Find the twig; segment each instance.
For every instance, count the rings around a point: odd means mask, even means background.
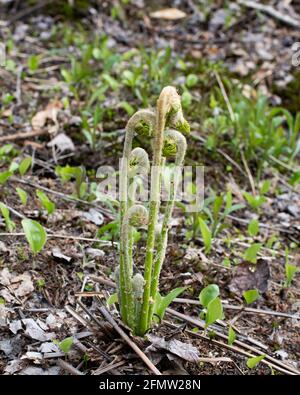
[[[249,168],[248,164],[244,155],[243,151],[241,151],[241,155],[242,161],[244,166],[249,179],[249,181],[252,191],[252,192],[255,197],[257,193],[256,192],[255,184],[253,178],[253,177]]]
[[[64,361],[61,359],[60,358],[57,362],[60,367],[64,370],[68,372],[72,375],[84,375],[84,374],[74,367],[65,361]]]
[[[217,152],[221,155],[228,161],[237,169],[238,169],[241,174],[245,176],[246,176],[246,174],[239,164],[235,161],[225,152],[221,149],[219,149],[218,147]],[[194,140],[199,141],[203,144],[207,141],[203,138],[204,137],[199,136],[195,133],[191,133],[190,135]]]
[[[36,130],[24,133],[18,133],[11,135],[4,136],[0,137],[0,143],[2,143],[10,141],[14,141],[22,139],[26,139],[42,135],[49,134],[47,130],[42,130],[38,129],[40,130]]]
[[[271,6],[269,5],[265,5],[254,1],[242,0],[238,0],[238,3],[247,7],[261,11],[273,17],[278,20],[295,28],[299,29],[300,27],[300,20],[295,19],[290,16],[291,15],[283,14],[275,9]]]
[[[222,95],[227,106],[231,121],[234,123],[235,119],[233,110],[227,94],[223,83],[218,73],[215,70],[214,74],[216,78],[221,91]]]
[[[275,311],[259,309],[233,305],[224,303],[224,300],[223,302],[223,308],[233,310],[239,310],[244,311],[249,313],[258,314],[269,315],[287,318],[299,319],[300,321],[300,316],[294,315],[290,313],[279,312]],[[197,305],[201,305],[201,304],[198,300],[183,298],[176,298],[175,297],[174,302],[178,303],[189,304]]]
[[[192,324],[193,325],[205,330],[205,326],[200,320],[193,318],[169,308],[167,308],[167,312],[172,315],[183,320]],[[290,374],[295,374],[299,375],[300,373],[298,370],[291,366],[285,364],[266,354],[265,359],[266,360],[267,360],[277,365],[278,365],[287,370],[289,370]],[[256,348],[249,345],[239,340],[235,340],[235,344],[240,346],[244,348],[249,351],[251,351],[258,355],[261,355],[261,351]],[[217,336],[228,341],[228,336],[223,334],[216,331],[215,332],[216,336]]]
[[[49,234],[48,232],[47,237],[50,238],[67,239],[79,241],[94,242],[101,243],[101,244],[110,246],[113,245],[118,245],[118,243],[117,242],[113,242],[102,240],[101,240],[94,238],[88,238],[77,236],[69,235],[53,234]],[[4,237],[17,236],[25,236],[25,233],[21,232],[14,233],[10,233],[6,232],[7,233],[0,233],[0,236]]]
[[[43,0],[45,1],[41,1],[36,4],[21,11],[13,16],[9,21],[10,24],[16,22],[16,21],[25,17],[44,7],[52,2],[52,0]]]
[[[107,372],[112,370],[125,364],[127,362],[125,361],[120,361],[118,362],[112,362],[104,367],[102,368],[98,368],[95,372],[96,375],[100,375]]]
[[[18,183],[42,190],[51,194],[58,196],[62,199],[79,203],[94,207],[101,211],[104,215],[110,219],[115,219],[113,215],[107,210],[100,207],[94,203],[92,202],[85,201],[81,199],[70,196],[65,194],[48,188],[32,182],[28,180],[25,180],[19,179],[15,177],[10,177],[8,182],[13,182]],[[0,142],[1,144],[1,139]]]
[[[16,210],[11,207],[5,203],[6,206],[9,210],[10,211],[17,217],[21,219],[27,218],[21,213],[20,213]]]
[[[116,331],[127,343],[136,353],[143,361],[155,375],[161,375],[160,371],[159,371],[146,355],[140,349],[129,337],[120,327],[117,323],[109,313],[102,305],[99,309],[101,313],[105,318],[113,327]]]
[[[17,74],[16,91],[15,96],[16,94],[17,104],[19,107],[22,103],[22,97],[21,99],[22,91],[21,87],[22,79],[22,75],[23,67],[22,65],[18,67]]]
[[[223,348],[230,349],[228,350],[234,351],[242,355],[246,356],[250,358],[256,356],[235,346],[224,343],[220,341],[214,339],[210,339],[210,338],[202,334],[186,329],[185,332],[195,337],[203,339],[220,347]],[[262,363],[269,367],[271,366],[273,368],[283,373],[290,375],[294,375],[296,374],[290,372],[290,371],[280,367],[270,362],[268,362],[263,359],[261,362]],[[168,322],[166,322],[167,325],[173,328],[177,328],[179,327],[175,325]],[[236,364],[235,365],[242,374],[244,374]]]
[[[101,284],[103,284],[111,287],[114,288],[116,287],[116,285],[113,281],[106,279],[104,279],[104,278],[92,275],[89,275],[90,279]]]
[[[282,228],[284,227],[279,227],[262,223],[260,221],[259,225],[262,229],[263,228],[275,231],[282,233],[294,234],[295,233],[293,230]],[[227,218],[231,219],[231,220],[242,224],[249,225],[250,221],[246,219],[241,218],[231,215],[227,215]]]

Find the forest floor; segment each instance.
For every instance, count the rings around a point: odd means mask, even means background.
[[[300,30],[267,13],[231,2],[221,1],[203,8],[193,1],[177,1],[176,6],[184,15],[169,11],[167,16],[152,13],[175,2],[147,2],[153,5],[145,7],[142,1],[104,3],[77,12],[45,2],[44,8],[35,9],[26,2],[10,2],[0,16],[0,38],[6,45],[6,62],[0,69],[0,201],[5,205],[0,216],[0,374],[152,374],[157,369],[163,374],[238,375],[300,374],[300,276],[300,218],[299,109],[300,66],[293,65],[292,43],[300,42]],[[115,292],[113,274],[118,262],[118,207],[115,201],[98,202],[96,169],[104,165],[117,167],[121,154],[126,122],[136,109],[153,107],[163,86],[173,84],[182,95],[185,114],[191,125],[186,164],[203,164],[205,169],[205,211],[196,215],[186,214],[180,205],[176,206],[159,291],[164,295],[174,288],[184,286],[187,290],[169,306],[163,321],[143,339],[130,335],[131,342],[111,328],[111,323],[103,315],[103,307],[119,328],[130,334],[121,322],[115,305],[108,306],[106,301]],[[200,315],[199,292],[209,284],[218,284],[226,317],[206,329]],[[41,252],[33,254],[24,236],[21,221],[24,217],[36,220],[47,230],[47,242]],[[299,21],[300,10],[294,2],[269,2],[284,15],[289,15],[292,21]],[[209,252],[205,246],[199,225],[199,215],[204,218],[212,234],[212,245]],[[137,267],[142,267],[145,250],[145,235],[141,234],[135,254]],[[260,297],[248,306],[242,292],[257,289]],[[249,358],[263,355],[263,359],[251,369],[247,365]],[[228,341],[229,327],[235,331],[236,341]],[[233,128],[231,113],[239,115]],[[215,200],[224,204],[217,213]],[[132,341],[139,347],[138,354],[132,349]],[[246,133],[250,124],[255,133]],[[6,205],[10,217],[4,214]]]

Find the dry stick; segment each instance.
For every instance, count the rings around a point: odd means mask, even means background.
[[[268,229],[273,231],[277,231],[281,233],[295,234],[295,231],[288,229],[283,228],[281,227],[273,226],[263,223],[260,222],[259,226],[262,228]],[[246,219],[241,218],[231,215],[227,215],[227,218],[232,220],[233,221],[246,225],[249,225],[250,221]]]
[[[77,236],[69,235],[53,234],[49,234],[48,232],[47,236],[48,238],[52,238],[67,239],[79,241],[94,242],[101,243],[101,244],[110,246],[113,245],[118,245],[118,243],[116,242],[111,242],[97,239],[93,238],[88,238]],[[13,233],[3,232],[5,233],[0,233],[1,238],[2,237],[15,236],[25,236],[25,233],[23,232]]]
[[[118,362],[113,362],[100,369],[97,369],[96,373],[98,374],[96,375],[100,375],[107,372],[112,370],[125,364],[126,364],[126,361],[120,361]]]
[[[223,97],[227,106],[232,123],[235,119],[233,110],[227,94],[225,88],[221,79],[218,73],[216,72],[214,72],[214,74],[216,78],[221,91]]]
[[[22,139],[26,139],[42,135],[49,134],[47,130],[42,130],[38,129],[40,130],[36,130],[24,133],[17,133],[12,135],[4,136],[0,137],[0,143],[2,143],[10,141],[14,141]]]
[[[247,7],[250,8],[261,11],[282,22],[291,26],[295,28],[300,28],[300,20],[294,18],[286,14],[283,14],[271,6],[262,4],[254,1],[242,0],[238,0],[238,3]]]
[[[155,375],[161,375],[160,371],[158,370],[150,360],[140,349],[129,337],[120,327],[106,309],[102,306],[98,309],[108,322],[112,325],[115,330],[127,343],[136,353],[143,361]]]
[[[84,374],[74,367],[68,363],[60,359],[57,362],[60,367],[64,370],[68,372],[72,375],[84,375]]]
[[[169,308],[167,308],[167,312],[172,315],[183,320],[203,329],[206,329],[204,324],[200,321],[198,320],[181,313]],[[300,372],[296,369],[291,366],[285,364],[266,354],[265,359],[270,361],[286,369],[295,374],[300,374]],[[235,344],[236,344],[242,347],[259,355],[261,355],[261,351],[249,345],[238,340],[235,340]],[[216,335],[217,336],[222,338],[226,340],[227,342],[228,338],[229,337],[221,333],[215,331]]]
[[[226,153],[221,149],[220,150],[218,147],[217,152],[221,155],[237,169],[242,175],[247,176],[247,175],[238,163],[235,161]],[[200,136],[194,133],[191,133],[190,135],[194,140],[199,141],[203,144],[207,141],[206,140]]]
[[[20,12],[14,15],[8,22],[11,24],[17,21],[18,20],[23,18],[39,10],[44,7],[48,4],[52,3],[52,0],[43,0],[32,6],[20,11]]]
[[[207,341],[216,345],[222,348],[225,348],[238,353],[242,355],[244,355],[250,358],[256,356],[235,346],[220,342],[220,341],[214,339],[210,339],[210,338],[202,334],[191,331],[186,329],[185,332],[195,337],[197,337]],[[270,362],[268,362],[263,359],[261,362],[262,363],[269,367],[271,367],[283,373],[290,375],[295,375],[295,373],[292,373],[288,370],[282,368]],[[175,328],[179,328],[176,325],[168,322],[165,323],[170,327]],[[235,364],[239,371],[243,374],[239,367]]]
[[[169,308],[166,311],[171,314],[188,322],[205,330],[205,325],[200,321],[192,318]],[[266,358],[273,362],[281,365],[285,369],[290,369],[293,373],[300,374],[297,370],[293,368],[278,361],[270,356],[266,356]],[[93,276],[93,280],[103,284],[108,285],[115,288],[117,286],[113,282],[102,278]],[[249,345],[238,340],[234,342],[247,349],[260,355],[260,351],[253,347]],[[228,340],[227,336],[221,333],[216,332],[217,336],[222,338]],[[240,309],[240,306],[231,306],[231,308],[236,309]],[[174,301],[179,300],[181,298],[176,298]],[[296,318],[291,316],[286,317],[289,318]],[[264,309],[260,311],[265,313]],[[193,300],[189,301],[197,302]],[[256,310],[255,308],[250,310]],[[250,309],[249,307],[245,309]],[[276,311],[272,313],[277,313]],[[280,314],[285,314],[284,312]],[[226,308],[226,305],[223,306]],[[92,276],[89,277],[92,278]],[[273,314],[276,315],[278,314]]]
[[[67,305],[66,304],[65,309],[70,315],[71,315],[81,324],[86,327],[91,327],[89,322],[87,321],[79,314],[74,310],[73,310],[71,306]]]
[[[231,304],[227,304],[223,302],[223,308],[227,309],[244,311],[249,313],[271,315],[280,317],[289,318],[300,319],[300,317],[295,314],[289,313],[280,312],[269,310],[258,309],[246,307],[233,305]],[[101,277],[90,275],[90,279],[101,284],[102,284],[115,288],[116,284],[112,281]],[[181,303],[185,303],[189,304],[200,305],[200,302],[196,300],[192,299],[180,298],[176,298],[175,297],[174,302]]]
[[[104,279],[104,278],[92,275],[89,275],[90,279],[101,284],[103,284],[109,286],[113,288],[116,288],[116,284],[112,281],[107,279]]]
[[[106,216],[110,219],[115,219],[115,218],[109,211],[98,206],[95,203],[82,200],[65,194],[57,191],[52,190],[48,188],[32,182],[31,181],[19,179],[15,177],[10,177],[8,181],[10,182],[14,182],[18,183],[42,190],[49,193],[60,197],[65,200],[71,201],[87,205],[99,209]],[[1,140],[0,138],[0,142],[1,144]]]
[[[233,110],[229,99],[222,81],[218,73],[214,71],[214,74],[216,78],[222,94],[228,109],[228,110],[232,123],[235,123],[235,119]],[[255,196],[256,195],[255,184],[251,173],[247,163],[244,156],[243,151],[242,154],[242,159],[246,172],[248,176],[251,188],[254,195]]]
[[[233,305],[224,303],[224,300],[223,302],[223,308],[233,310],[238,310],[250,313],[257,314],[262,314],[275,316],[287,318],[291,318],[298,319],[300,320],[300,316],[295,315],[287,313],[268,310],[259,309]],[[201,305],[201,304],[198,300],[182,298],[175,298],[173,302],[180,303],[197,305]]]
[[[254,181],[249,167],[245,157],[243,151],[241,151],[241,155],[242,161],[244,166],[249,179],[249,181],[252,191],[253,195],[256,196],[257,194]]]

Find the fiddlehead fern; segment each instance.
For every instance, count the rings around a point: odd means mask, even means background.
[[[153,161],[151,173],[151,187],[150,196],[149,219],[145,262],[144,271],[144,278],[145,282],[140,325],[138,329],[140,334],[144,334],[150,326],[149,305],[154,303],[153,299],[150,300],[152,279],[153,261],[155,242],[155,227],[157,223],[158,215],[160,204],[161,164],[162,166],[162,152],[163,148],[164,132],[167,120],[175,116],[178,111],[181,111],[181,104],[180,97],[175,88],[170,86],[163,89],[160,95],[157,103],[156,128],[154,135],[153,154]]]
[[[158,98],[156,113],[145,110],[139,111],[131,117],[126,127],[126,134],[120,174],[120,218],[121,226],[120,249],[120,269],[116,271],[116,280],[119,276],[118,287],[119,302],[122,319],[133,329],[136,334],[143,335],[151,326],[154,302],[157,294],[159,276],[165,255],[169,223],[173,210],[178,181],[174,170],[171,174],[169,196],[162,225],[158,225],[158,216],[160,207],[162,176],[162,171],[166,158],[175,156],[175,168],[181,168],[186,150],[186,140],[180,132],[189,133],[189,125],[183,117],[180,98],[174,87],[165,87]],[[132,143],[135,133],[152,139],[153,158],[152,162],[149,212],[141,205],[135,204],[136,184],[133,184],[133,192],[130,198],[128,194],[130,180],[138,174],[146,174],[149,169],[149,163],[148,154],[141,148],[132,149]],[[145,226],[148,221],[146,252],[144,268],[144,278],[139,272],[133,276],[132,249],[132,231],[133,227]],[[174,129],[165,131],[166,127]]]
[[[179,174],[183,164],[187,145],[185,137],[178,131],[174,130],[167,130],[165,133],[165,142],[163,151],[166,157],[170,157],[175,156],[175,166],[171,174],[170,182],[169,195],[161,230],[158,240],[157,255],[155,259],[151,287],[151,299],[155,301],[158,290],[158,286],[161,269],[165,257],[168,235],[168,231],[170,219],[171,219],[175,201],[178,184]],[[149,319],[151,323],[153,314],[154,305],[153,302],[150,306]]]
[[[148,214],[147,210],[144,206],[140,205],[134,205],[129,208],[123,219],[121,230],[121,247],[120,254],[123,258],[122,266],[120,261],[120,295],[121,295],[120,306],[126,311],[126,315],[127,323],[131,328],[135,328],[134,301],[132,283],[133,268],[130,259],[129,251],[128,246],[130,241],[130,237],[131,227],[138,228],[147,225],[148,221]],[[121,283],[122,277],[124,280],[124,284]]]
[[[142,133],[145,128],[152,130],[154,129],[156,120],[155,113],[149,110],[140,110],[133,115],[129,120],[126,126],[124,147],[123,152],[123,156],[120,165],[120,180],[119,184],[120,188],[120,229],[122,234],[122,224],[129,205],[128,202],[128,187],[129,181],[128,172],[130,157],[132,150],[132,144],[135,133]],[[127,297],[125,293],[125,279],[123,275],[124,273],[124,255],[120,253],[120,288],[122,303],[120,304],[121,308],[121,315],[125,323],[128,323],[127,314],[125,307],[127,303],[125,302]],[[122,251],[129,247],[123,245],[122,236],[120,238],[120,251]],[[131,256],[132,253],[132,241],[130,241],[129,252]],[[143,128],[141,128],[141,123],[143,124]],[[129,241],[133,238],[129,237]]]

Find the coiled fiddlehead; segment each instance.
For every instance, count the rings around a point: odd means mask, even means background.
[[[161,195],[162,171],[166,158],[175,157],[175,170],[182,167],[184,157],[186,149],[186,140],[180,132],[187,134],[189,130],[189,125],[183,117],[180,98],[174,87],[167,87],[162,90],[157,103],[156,113],[145,110],[139,111],[131,117],[126,127],[126,134],[120,174],[120,217],[121,227],[120,250],[119,291],[119,302],[122,319],[134,330],[135,334],[143,335],[150,328],[152,320],[154,303],[157,293],[159,276],[166,251],[168,228],[174,205],[178,180],[174,172],[171,173],[169,197],[166,207],[160,234],[157,234],[157,226]],[[136,186],[133,187],[133,194],[131,198],[128,197],[129,181],[138,174],[145,174],[149,169],[149,161],[147,153],[141,148],[132,149],[132,143],[135,133],[152,139],[153,158],[151,172],[151,182],[149,212],[141,205],[135,204],[135,196]],[[144,268],[144,278],[140,273],[133,275],[132,250],[132,229],[145,224],[148,219],[146,254]],[[165,131],[166,127],[173,129]]]
[[[157,223],[160,204],[161,170],[163,160],[162,156],[164,137],[164,132],[167,122],[173,122],[174,118],[178,112],[182,114],[181,102],[180,97],[174,87],[169,86],[164,88],[161,93],[157,102],[156,125],[156,129],[154,134],[153,155],[153,161],[151,173],[151,187],[150,198],[149,219],[146,254],[144,269],[144,278],[145,282],[140,325],[138,329],[140,334],[143,334],[147,331],[151,324],[154,301],[151,294],[153,267],[153,262],[155,242],[155,228]]]
[[[138,228],[147,225],[148,221],[148,211],[144,206],[140,205],[134,205],[129,208],[123,219],[121,230],[121,247],[120,254],[123,258],[122,266],[120,263],[120,280],[121,282],[122,277],[124,280],[124,289],[122,289],[123,284],[120,283],[121,293],[121,307],[123,307],[126,312],[127,322],[132,329],[135,328],[134,301],[132,285],[132,280],[133,270],[132,263],[130,260],[130,258],[128,246],[130,241],[130,237],[131,227]]]
[[[168,229],[174,206],[178,184],[179,177],[182,167],[186,151],[187,145],[185,137],[178,131],[174,130],[167,130],[165,133],[165,144],[166,150],[164,150],[166,156],[175,156],[175,166],[171,174],[170,181],[168,202],[165,211],[160,235],[158,239],[157,255],[155,259],[151,287],[151,299],[155,301],[158,290],[158,286],[161,269],[165,256],[168,237]],[[154,304],[150,305],[149,319],[151,323],[153,314]]]
[[[120,223],[121,224],[120,229],[122,234],[122,226],[125,214],[132,203],[128,201],[129,167],[130,156],[132,152],[132,143],[135,134],[143,134],[146,127],[149,131],[154,129],[156,120],[155,113],[149,110],[140,110],[133,115],[129,120],[126,126],[123,154],[120,165]],[[122,303],[120,303],[121,311],[121,315],[124,322],[128,324],[127,313],[125,307],[127,304],[126,300],[127,298],[125,291],[124,264],[124,256],[121,251],[124,251],[124,249],[129,248],[129,252],[130,256],[129,259],[131,262],[132,248],[132,238],[129,234],[130,245],[124,247],[121,234],[120,241],[120,292]]]

